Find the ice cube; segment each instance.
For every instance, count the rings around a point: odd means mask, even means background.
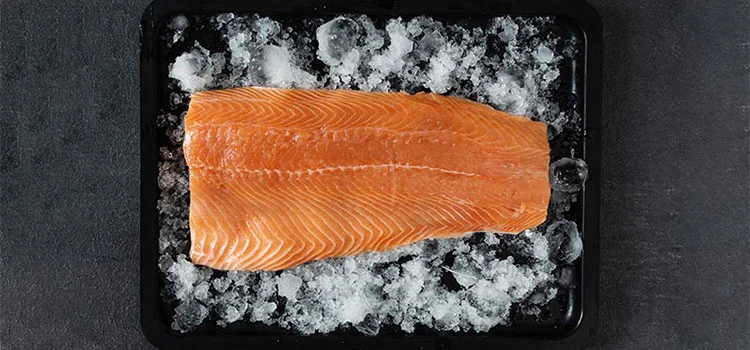
[[[355,325],[356,329],[366,335],[373,336],[378,334],[380,330],[380,325],[377,319],[373,316],[368,314],[363,321]]]
[[[298,291],[302,284],[302,280],[298,277],[288,272],[283,272],[278,278],[277,283],[277,287],[279,296],[286,297],[290,302],[296,300],[296,296]]]
[[[220,278],[213,279],[212,284],[215,290],[219,293],[224,293],[229,287],[231,283],[231,280],[225,277],[218,277]]]
[[[567,244],[563,244],[561,247],[561,251],[560,260],[567,263],[571,263],[577,259],[580,255],[583,249],[583,243],[581,238],[577,230],[570,232],[569,241],[568,239]]]
[[[554,80],[558,78],[560,74],[559,70],[555,69],[550,69],[544,73],[542,77],[543,81],[543,83],[545,87],[552,83]]]
[[[184,332],[191,330],[203,322],[203,321],[208,315],[208,309],[203,305],[193,299],[185,301],[181,301],[175,309],[175,314],[171,328]]]
[[[550,63],[552,62],[554,58],[554,54],[552,50],[545,45],[544,44],[540,44],[536,49],[535,53],[535,57],[538,62],[543,63]]]
[[[331,66],[340,65],[344,59],[356,46],[362,30],[360,25],[355,21],[347,17],[339,16],[324,24],[317,28],[316,32],[316,36],[318,43],[318,57],[325,63]]]
[[[159,257],[158,265],[161,272],[163,273],[167,273],[174,262],[168,254],[164,254]]]
[[[583,187],[588,175],[588,166],[584,160],[576,158],[575,159],[565,157],[553,162],[550,166],[549,173],[551,185],[553,189],[565,192],[575,192],[580,191]]]
[[[239,310],[235,307],[233,306],[229,306],[226,310],[223,318],[225,322],[230,323],[235,322],[240,319],[242,315]]]
[[[171,29],[176,30],[182,30],[186,29],[189,25],[190,23],[188,19],[185,15],[180,14],[173,17],[169,25],[167,26]]]
[[[196,286],[193,292],[194,297],[199,300],[203,301],[207,300],[210,296],[209,289],[210,284],[207,282],[202,282]]]
[[[563,263],[571,263],[580,256],[583,246],[577,227],[576,223],[568,220],[562,220],[552,223],[547,229],[545,235],[548,242],[550,255],[556,260]]]
[[[557,283],[562,287],[569,288],[574,286],[575,282],[574,272],[572,266],[563,266],[559,271],[557,278]]]
[[[481,278],[481,270],[475,261],[467,259],[466,255],[458,255],[455,259],[450,269],[446,268],[445,269],[451,272],[456,281],[465,288],[471,287],[473,285]]]
[[[274,302],[263,302],[253,308],[252,313],[252,319],[255,321],[268,322],[271,314],[276,310],[277,306]]]

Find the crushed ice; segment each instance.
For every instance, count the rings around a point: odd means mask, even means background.
[[[563,288],[572,288],[575,283],[573,263],[581,254],[582,242],[576,223],[563,219],[587,178],[586,163],[579,159],[562,158],[551,165],[550,172],[553,190],[550,220],[538,228],[515,235],[480,233],[462,238],[424,241],[382,253],[368,253],[307,263],[282,272],[221,272],[194,265],[185,257],[189,251],[188,213],[189,185],[181,145],[183,134],[182,119],[190,93],[208,89],[255,85],[306,88],[346,88],[370,91],[433,91],[472,99],[502,110],[548,123],[551,139],[578,120],[573,108],[554,95],[561,74],[559,62],[575,54],[575,44],[539,31],[554,19],[498,17],[479,27],[448,25],[427,17],[377,22],[366,16],[338,16],[325,22],[311,20],[296,28],[266,17],[222,14],[213,18],[209,29],[220,33],[226,51],[211,52],[195,41],[170,64],[170,110],[159,117],[158,124],[167,135],[168,144],[160,149],[161,161],[159,167],[160,252],[159,269],[165,274],[165,300],[176,305],[172,328],[185,332],[211,320],[221,326],[243,320],[279,325],[302,333],[327,333],[348,325],[368,336],[380,333],[382,325],[393,325],[409,333],[420,325],[442,331],[486,331],[499,324],[509,324],[514,305],[527,315],[536,315]],[[168,26],[167,47],[178,42],[191,43],[185,28],[198,25],[180,14]]]

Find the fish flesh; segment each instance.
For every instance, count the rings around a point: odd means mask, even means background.
[[[548,169],[550,152],[546,125],[520,116],[513,116],[473,101],[431,93],[386,93],[343,90],[317,90],[247,87],[194,93],[185,118],[184,155],[189,168],[191,255],[192,262],[222,270],[280,270],[318,259],[351,255],[367,251],[384,251],[425,239],[456,237],[472,232],[517,233],[541,224],[546,218],[550,192]]]

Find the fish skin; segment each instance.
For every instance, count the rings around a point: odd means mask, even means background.
[[[249,87],[194,93],[185,120],[184,152],[189,169],[191,198],[190,207],[191,261],[220,270],[282,270],[313,260],[395,248],[424,239],[455,237],[475,231],[517,233],[536,226],[545,221],[550,194],[548,174],[549,146],[545,124],[495,110],[489,106],[464,99],[432,94],[381,93],[344,90],[312,90]]]

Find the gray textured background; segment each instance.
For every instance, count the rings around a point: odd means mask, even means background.
[[[750,11],[747,1],[593,1],[605,25],[602,224],[601,323],[592,349],[750,349],[750,189]],[[1,349],[149,349],[138,322],[138,201],[139,181],[138,22],[147,0],[106,0],[101,2],[4,0],[0,1],[0,83],[0,293]]]

